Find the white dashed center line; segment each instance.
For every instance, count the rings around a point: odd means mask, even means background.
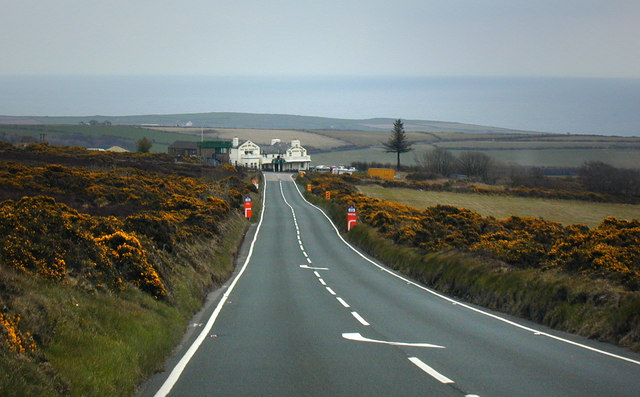
[[[444,384],[450,384],[455,383],[454,381],[441,374],[426,364],[416,357],[409,357],[410,361],[417,366],[422,370],[440,382]]]
[[[340,297],[336,297],[337,300],[346,308],[350,308],[350,306],[341,298]]]
[[[361,324],[365,326],[369,326],[370,325],[364,318],[360,316],[357,312],[354,311],[350,313],[361,323]]]

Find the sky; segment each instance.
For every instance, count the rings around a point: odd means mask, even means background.
[[[640,0],[289,0],[109,0],[0,0],[0,75],[147,75],[288,76],[515,76],[640,78]]]

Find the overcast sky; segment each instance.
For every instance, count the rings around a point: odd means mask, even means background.
[[[640,77],[640,0],[311,0],[187,0],[175,1],[153,0],[0,0],[0,74],[44,74],[267,75],[506,76]]]

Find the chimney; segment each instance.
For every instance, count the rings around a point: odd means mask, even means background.
[[[296,139],[291,141],[291,145],[292,147],[299,146],[300,146],[300,140]]]
[[[239,146],[239,141],[238,137],[234,137],[232,141],[232,145],[235,149],[236,148]]]
[[[271,141],[271,145],[275,145],[276,143],[280,143],[280,139],[274,138],[272,138]]]

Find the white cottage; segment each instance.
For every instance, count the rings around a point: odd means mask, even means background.
[[[278,139],[271,139],[271,145],[261,147],[262,161],[262,168],[266,170],[281,171],[297,171],[308,170],[311,161],[306,149],[300,145],[300,140],[292,140],[291,143],[283,143]]]
[[[238,138],[233,138],[232,144],[232,148],[230,149],[229,158],[230,163],[235,166],[242,166],[252,168],[260,169],[262,162],[261,163],[260,147],[254,143],[248,140],[240,144]]]

